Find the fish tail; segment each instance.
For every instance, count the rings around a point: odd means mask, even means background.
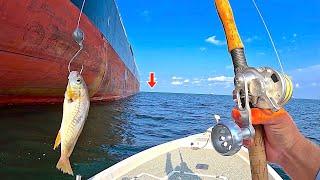
[[[64,173],[69,173],[67,174],[73,175],[73,173],[70,163],[69,158],[61,155],[61,156],[56,166],[56,168],[60,170]]]

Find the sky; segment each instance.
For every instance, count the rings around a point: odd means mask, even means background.
[[[158,1],[148,0],[116,0],[128,37],[133,49],[140,76],[141,91],[208,94],[231,95],[233,88],[233,69],[230,56],[228,52],[224,32],[212,0],[162,0]],[[294,84],[294,98],[320,99],[320,0],[309,0],[307,4],[300,0],[255,0],[270,31],[278,51],[286,74],[290,76]],[[250,66],[259,67],[268,66],[280,71],[280,67],[265,29],[251,0],[230,0],[239,33],[244,44],[247,61]],[[150,72],[154,72],[157,83],[152,90],[147,83]]]

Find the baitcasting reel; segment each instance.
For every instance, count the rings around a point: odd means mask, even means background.
[[[234,81],[235,84],[234,97],[237,103],[237,107],[240,111],[242,123],[241,129],[235,122],[231,121],[222,120],[215,125],[212,130],[211,137],[212,143],[217,152],[223,155],[228,156],[232,155],[238,152],[243,144],[243,140],[254,137],[255,131],[251,122],[251,112],[250,108],[253,107],[264,109],[269,109],[275,111],[279,110],[282,107],[291,99],[293,87],[292,83],[288,76],[280,73],[268,67],[256,68],[249,67],[242,69],[236,73]]]

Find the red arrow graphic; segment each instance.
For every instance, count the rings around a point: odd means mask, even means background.
[[[155,80],[155,76],[154,72],[150,72],[150,75],[148,83],[151,88],[153,88],[155,86],[157,82]]]

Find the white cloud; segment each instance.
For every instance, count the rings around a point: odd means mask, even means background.
[[[208,81],[223,82],[233,82],[233,79],[235,78],[231,77],[221,76],[218,76],[214,77],[210,77],[207,79]]]
[[[231,87],[231,83],[226,83],[225,86],[225,88],[227,88]]]
[[[257,52],[257,56],[258,55],[262,56],[265,55],[265,52]]]
[[[182,80],[184,78],[180,77],[173,76],[172,79],[173,80]]]
[[[320,64],[317,64],[315,65],[303,68],[298,68],[297,70],[301,72],[303,71],[308,72],[313,70],[318,71],[316,70],[320,70]]]
[[[205,78],[193,78],[191,82],[191,84],[194,84],[198,86],[201,84],[203,84],[201,83],[208,80]]]
[[[225,41],[219,40],[215,37],[217,36],[210,36],[212,37],[208,37],[205,41],[214,45],[221,46],[219,45],[224,45],[227,43]]]
[[[149,10],[144,10],[139,14],[146,20],[144,21],[150,22],[151,21],[151,17],[150,14],[151,14]]]
[[[200,49],[199,47],[200,51],[204,52],[205,51],[208,49],[205,47],[200,47]]]
[[[314,65],[305,67],[300,67],[294,70],[290,71],[288,71],[288,74],[291,76],[294,83],[295,88],[297,83],[298,84],[299,84],[297,88],[301,88],[301,90],[303,86],[303,89],[305,90],[301,91],[301,97],[302,95],[306,97],[309,96],[313,95],[314,97],[314,94],[308,94],[305,92],[309,92],[316,91],[316,87],[320,86],[320,64],[318,64]],[[304,93],[304,94],[302,93],[303,91]]]
[[[174,85],[182,85],[184,83],[180,81],[172,81],[171,84]]]
[[[249,43],[253,42],[253,41],[261,39],[259,37],[255,35],[256,36],[250,37],[245,39],[244,42]]]
[[[289,71],[287,73],[294,78],[291,79],[293,80],[295,89],[293,93],[296,98],[305,98],[316,99],[320,99],[319,89],[320,83],[320,64],[317,64],[309,66],[296,68],[295,70]],[[306,61],[310,61],[307,59],[303,60]],[[315,62],[319,62],[317,59]]]
[[[190,83],[194,84],[198,84],[202,81],[198,80],[195,80]]]
[[[232,69],[233,67],[233,65],[228,65],[224,67],[227,69]]]
[[[187,84],[191,81],[188,79],[186,79],[182,77],[173,76],[171,79],[172,80],[171,83],[173,85],[182,85],[187,86]]]

